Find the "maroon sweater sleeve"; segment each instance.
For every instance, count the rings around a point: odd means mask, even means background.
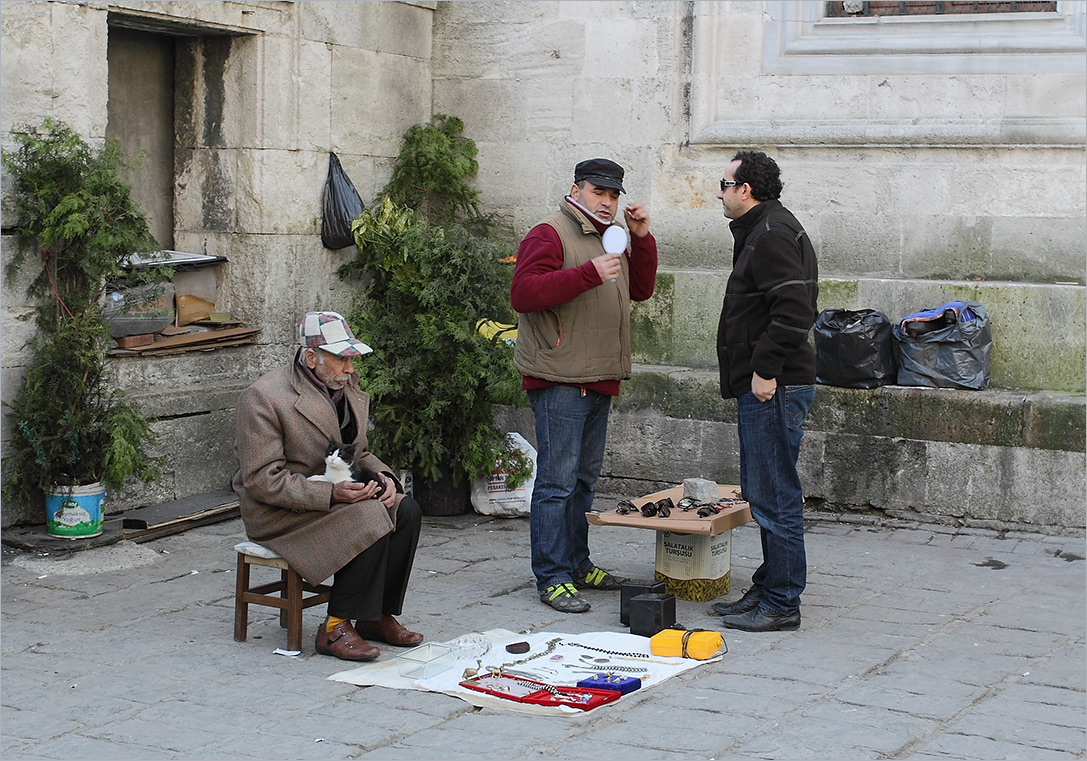
[[[634,301],[645,301],[653,295],[658,261],[657,245],[651,233],[643,237],[631,236],[630,252],[627,256],[630,274],[630,298]]]
[[[542,224],[533,228],[521,242],[511,284],[510,300],[514,310],[520,313],[527,313],[554,308],[601,284],[601,280],[593,263],[587,262],[578,268],[562,270],[564,260],[561,242],[557,232],[550,225]]]
[[[562,246],[557,232],[549,225],[538,225],[527,234],[520,244],[510,290],[510,302],[516,312],[527,313],[554,308],[601,284],[599,274],[591,261],[576,268],[563,270]],[[654,290],[657,265],[657,249],[655,240],[650,233],[642,238],[632,237],[631,251],[627,256],[630,267],[630,295],[632,300],[643,301],[651,297]]]

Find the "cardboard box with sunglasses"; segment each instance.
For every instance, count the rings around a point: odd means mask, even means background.
[[[629,500],[635,509],[622,514],[615,509],[600,513],[589,512],[586,519],[591,525],[604,526],[619,526],[650,529],[676,533],[715,536],[752,520],[748,503],[738,499],[739,485],[717,485],[720,498],[734,501],[717,512],[706,517],[699,517],[697,507],[682,510],[683,486],[678,486]],[[673,504],[668,517],[660,517],[659,512],[651,517],[643,517],[642,507],[649,503],[656,503],[665,498],[671,499]]]
[[[696,506],[683,510],[683,487],[679,486],[629,500],[633,509],[622,514],[617,510],[587,514],[590,525],[654,529],[656,533],[656,560],[654,580],[665,582],[667,593],[681,599],[701,602],[714,599],[729,592],[730,579],[731,529],[752,521],[748,504],[738,499],[740,490],[736,485],[718,485],[719,498],[726,500],[719,511],[700,517]],[[652,517],[643,517],[642,507],[649,503],[655,503],[666,498],[671,499],[674,506],[667,517],[661,517],[658,510]]]

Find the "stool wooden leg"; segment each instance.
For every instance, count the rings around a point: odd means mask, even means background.
[[[290,571],[283,569],[281,575],[280,597],[286,602],[289,600],[289,579]],[[279,609],[279,623],[281,628],[287,628],[288,622],[287,607],[285,605]]]
[[[242,554],[238,553],[236,581],[235,616],[234,625],[234,641],[244,642],[247,637],[247,625],[248,603],[243,601],[243,595],[249,590],[249,575],[250,567]]]
[[[287,608],[285,612],[287,617],[288,650],[301,650],[302,600],[302,580],[299,574],[293,569],[287,572],[286,592],[287,596]]]

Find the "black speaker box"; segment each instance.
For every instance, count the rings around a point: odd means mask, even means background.
[[[630,621],[630,632],[639,636],[651,637],[664,629],[672,627],[676,619],[676,609],[675,598],[672,594],[650,593],[645,593],[631,598],[629,615]]]
[[[649,593],[665,594],[666,589],[666,585],[664,581],[656,581],[647,583],[635,582],[626,582],[621,585],[620,596],[620,623],[625,626],[630,626],[630,621],[629,616],[631,599],[638,595]]]

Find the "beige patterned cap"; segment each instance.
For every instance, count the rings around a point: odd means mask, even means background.
[[[321,312],[308,312],[299,323],[299,343],[306,348],[320,349],[336,355],[348,357],[361,356],[372,352],[372,348],[355,338],[345,319],[336,312],[325,311]]]

